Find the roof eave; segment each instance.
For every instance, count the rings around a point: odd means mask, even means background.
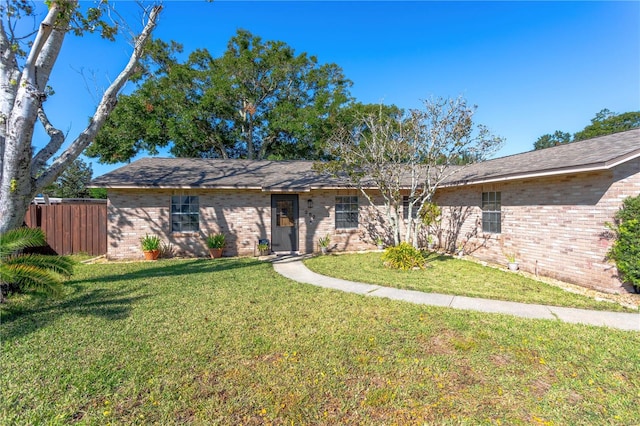
[[[640,151],[633,156],[608,162],[596,163],[575,167],[560,168],[556,169],[544,170],[536,172],[510,174],[490,177],[483,179],[472,179],[460,181],[456,181],[442,185],[444,187],[452,187],[464,185],[472,185],[492,183],[508,181],[528,179],[580,173],[594,172],[599,171],[609,170],[623,163],[635,158],[640,157]]]

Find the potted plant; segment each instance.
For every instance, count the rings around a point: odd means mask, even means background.
[[[384,249],[384,239],[383,241],[382,237],[378,236],[375,241],[376,245],[379,251]]]
[[[326,254],[327,253],[330,242],[330,236],[328,233],[325,237],[321,237],[318,241],[322,254]]]
[[[211,234],[207,237],[206,241],[209,252],[211,258],[221,258],[223,250],[226,244],[226,239],[225,234],[221,233],[217,233],[215,234]]]
[[[258,249],[259,254],[262,256],[268,255],[269,253],[269,245],[270,244],[262,242],[264,243],[259,243],[257,247]]]
[[[160,249],[161,241],[159,237],[155,235],[150,235],[146,234],[144,237],[140,239],[143,252],[146,260],[156,260],[160,253]]]
[[[515,254],[513,253],[505,253],[505,257],[507,258],[508,268],[509,270],[513,271],[517,271],[518,269],[518,265]]]

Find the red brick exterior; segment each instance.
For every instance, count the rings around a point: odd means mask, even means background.
[[[506,251],[515,253],[521,269],[588,287],[609,291],[623,291],[614,267],[604,259],[611,242],[605,236],[607,230],[605,223],[611,220],[625,197],[640,194],[640,159],[635,159],[608,171],[514,180],[499,183],[470,185],[440,189],[435,197],[443,212],[439,233],[440,247],[453,248],[464,242],[466,253],[487,261],[504,264]],[[228,237],[224,256],[255,256],[258,238],[271,238],[271,193],[255,190],[213,189],[209,190],[127,189],[109,189],[108,212],[108,259],[143,259],[139,239],[146,234],[155,234],[173,245],[176,254],[186,256],[208,256],[204,238],[210,233],[223,231]],[[333,251],[355,251],[375,248],[370,227],[379,230],[383,214],[376,214],[365,198],[356,190],[314,190],[299,193],[299,253],[318,252],[317,239],[329,233]],[[172,233],[170,221],[171,195],[199,195],[200,217],[200,231],[196,233]],[[481,194],[488,191],[500,191],[502,200],[502,232],[498,234],[482,234]],[[357,230],[335,230],[335,195],[357,195],[360,203],[360,225]],[[311,209],[307,200],[313,200]]]

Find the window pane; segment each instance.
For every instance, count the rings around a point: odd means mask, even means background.
[[[171,196],[171,228],[172,232],[190,232],[199,230],[199,196]]]
[[[335,201],[336,201],[335,208],[335,224],[336,228],[357,228],[358,224],[358,196],[336,196]]]

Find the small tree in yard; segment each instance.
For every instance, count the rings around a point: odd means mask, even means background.
[[[430,204],[438,187],[447,179],[471,163],[484,160],[502,145],[503,139],[494,135],[483,125],[474,125],[472,118],[477,107],[468,105],[462,97],[454,98],[437,98],[424,101],[422,109],[411,110],[408,114],[382,114],[362,115],[356,128],[343,128],[330,139],[328,148],[331,154],[339,159],[323,167],[338,175],[346,173],[352,182],[373,206],[373,194],[380,194],[384,202],[384,214],[390,225],[395,245],[403,241],[417,245],[417,238],[422,222],[420,215],[415,213],[421,206]],[[408,194],[407,226],[403,236],[400,223],[403,192]]]
[[[30,38],[15,33],[18,21],[28,21],[36,18],[36,12],[31,2],[24,1],[4,2],[0,4],[0,104],[0,235],[21,225],[31,199],[44,188],[55,180],[82,152],[91,142],[116,104],[118,93],[137,70],[138,63],[145,53],[144,47],[150,38],[162,7],[157,5],[150,8],[146,24],[134,41],[133,51],[126,66],[105,91],[85,129],[62,151],[65,135],[49,121],[45,108],[45,101],[52,92],[48,86],[48,81],[67,33],[72,32],[77,35],[98,30],[104,38],[114,40],[118,26],[109,24],[103,19],[110,6],[102,1],[95,7],[89,7],[82,13],[78,0],[48,1],[48,12]],[[35,125],[39,120],[49,136],[49,142],[39,152],[33,152],[32,137]]]
[[[613,224],[609,224],[615,235],[615,241],[608,254],[609,258],[614,261],[623,281],[630,283],[634,288],[637,293],[640,293],[640,195],[633,197],[629,197],[624,200],[622,208],[616,213]]]

